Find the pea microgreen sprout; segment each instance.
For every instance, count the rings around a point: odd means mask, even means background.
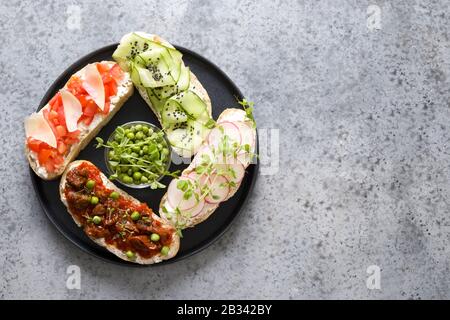
[[[177,177],[180,171],[168,172],[167,168],[171,160],[169,146],[165,139],[163,131],[156,131],[147,124],[133,124],[117,127],[112,135],[111,139],[105,143],[102,138],[97,137],[97,148],[103,147],[108,150],[106,154],[108,165],[112,172],[110,176],[111,180],[117,179],[126,184],[137,185],[143,184],[148,185],[153,189],[162,188],[166,186],[158,181],[160,177],[165,176]]]
[[[238,100],[238,102],[244,109],[246,113],[247,118],[251,120],[253,125],[253,128],[256,128],[256,122],[253,115],[254,106],[254,102],[250,102],[245,99],[244,99],[241,101]]]

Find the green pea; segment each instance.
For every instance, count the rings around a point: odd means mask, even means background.
[[[99,198],[95,196],[93,196],[90,198],[90,202],[93,206],[94,205],[98,204],[99,200]]]
[[[135,131],[136,133],[136,127],[135,126],[131,126],[130,128],[130,132],[134,133]]]
[[[136,133],[136,139],[141,140],[145,137],[144,136],[143,132],[140,131]]]
[[[123,137],[121,134],[116,133],[114,137],[114,140],[117,142],[121,142],[121,141]]]
[[[145,153],[147,153],[149,148],[148,146],[144,145],[141,150],[142,151]]]
[[[140,153],[138,152],[142,149],[141,148],[140,146],[133,146],[132,149],[133,152]]]
[[[101,223],[102,219],[102,218],[98,216],[94,216],[92,219],[93,223],[98,225],[99,224]]]
[[[170,154],[169,153],[169,150],[167,148],[163,148],[161,151],[161,154],[166,155]]]
[[[148,134],[149,130],[149,127],[148,127],[144,125],[142,128],[142,132],[145,134]]]
[[[131,155],[132,157],[136,157],[137,158],[139,156],[136,152],[132,152]]]
[[[148,132],[147,135],[150,136],[153,134],[153,129],[152,128],[148,128]]]
[[[128,176],[132,176],[133,172],[133,169],[130,168],[127,172]]]
[[[134,166],[133,168],[132,166],[132,173],[138,172],[140,170],[139,167]]]
[[[159,234],[153,233],[151,235],[151,241],[156,242],[160,240],[160,238]]]
[[[148,178],[147,177],[143,175],[140,180],[142,184],[143,183],[147,183],[148,182]]]
[[[144,151],[142,150],[139,151],[139,156],[143,156],[144,155]]]
[[[142,125],[141,124],[137,124],[135,127],[136,131],[138,131],[142,130]]]
[[[89,189],[93,189],[95,185],[95,181],[93,180],[88,180],[86,183],[86,187]]]
[[[110,195],[110,199],[111,197],[114,201],[115,200],[119,199],[120,196],[118,192],[113,191]]]
[[[163,246],[161,250],[161,254],[164,256],[166,256],[169,252],[170,248],[167,246]]]
[[[139,212],[137,211],[133,211],[131,215],[131,219],[134,221],[136,221],[140,219],[140,217],[141,217]]]
[[[126,173],[128,171],[128,167],[126,166],[121,166],[120,169],[122,173]]]
[[[135,255],[134,252],[133,252],[129,250],[126,252],[126,255],[129,260],[130,259],[134,259]]]
[[[124,179],[122,180],[124,183],[131,184],[133,183],[133,180],[130,176],[126,175],[122,178]]]
[[[108,154],[109,158],[113,158],[115,155],[114,151],[112,149],[111,152],[110,150]]]
[[[135,136],[133,132],[128,132],[130,133],[126,133],[128,134],[126,135],[128,139],[132,140],[132,138],[133,140]]]
[[[139,172],[134,172],[133,175],[133,179],[136,180],[140,180],[142,176],[143,175]]]

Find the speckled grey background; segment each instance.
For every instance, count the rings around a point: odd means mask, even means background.
[[[195,298],[396,298],[450,298],[450,235],[450,157],[449,150],[450,128],[450,10],[448,1],[236,1],[107,1],[76,1],[81,11],[81,30],[70,30],[67,25],[67,5],[59,1],[2,1],[0,5],[0,139],[1,143],[0,242],[0,298],[60,298],[79,299],[123,298],[172,299]],[[277,174],[260,176],[249,205],[222,239],[200,254],[173,265],[148,269],[127,269],[102,262],[82,252],[62,237],[44,216],[31,186],[28,167],[22,152],[23,134],[22,119],[35,109],[47,88],[68,65],[96,48],[118,41],[123,34],[133,30],[143,30],[162,35],[172,42],[195,50],[218,64],[256,104],[255,114],[260,128],[280,129],[280,165]],[[72,264],[81,266],[81,290],[67,290],[65,269]],[[381,290],[370,290],[366,288],[367,267],[374,264],[381,266]],[[366,23],[368,4],[377,4],[381,10],[381,30],[369,30]]]

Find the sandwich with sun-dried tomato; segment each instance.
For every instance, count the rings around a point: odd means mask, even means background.
[[[83,228],[84,232],[96,243],[104,247],[121,259],[140,264],[151,264],[160,262],[174,257],[179,250],[180,238],[175,228],[157,215],[145,204],[136,199],[117,187],[94,165],[88,161],[80,160],[72,162],[62,176],[60,184],[60,197],[77,225]]]

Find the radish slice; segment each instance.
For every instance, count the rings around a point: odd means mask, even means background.
[[[26,136],[46,143],[53,148],[57,148],[57,141],[55,135],[47,121],[44,117],[42,113],[34,113],[26,118],[24,123]]]
[[[218,164],[215,166],[217,170],[217,172],[219,172],[224,175],[229,180],[227,181],[232,181],[236,183],[237,184],[241,182],[245,174],[245,169],[243,165],[239,162],[240,163],[222,164]]]
[[[69,132],[73,132],[77,130],[78,126],[78,121],[82,114],[82,107],[79,101],[70,91],[66,90],[61,90],[60,92],[62,100],[67,128]]]
[[[187,177],[193,179],[191,180],[197,181],[200,187],[201,187],[207,184],[208,182],[208,176],[205,172],[205,174],[199,174],[197,173],[193,170],[187,174]]]
[[[201,212],[196,215],[197,216],[204,215],[208,213],[208,211],[214,210],[220,205],[218,204],[214,204],[206,202],[205,203],[203,207]]]
[[[228,184],[228,180],[223,176],[217,175],[212,175],[209,180],[209,183],[210,191],[206,197],[205,198],[205,199],[208,203],[215,204],[219,203],[225,200],[227,197],[229,193],[230,189]]]
[[[201,199],[194,207],[188,210],[183,210],[182,214],[187,214],[191,218],[197,216],[203,209],[205,204],[205,200],[203,199]]]
[[[193,168],[194,168],[200,165],[206,161],[209,161],[214,162],[214,154],[208,145],[203,145],[199,150],[193,159],[191,165],[188,167]]]
[[[231,144],[235,142],[239,144],[241,143],[241,138],[239,130],[237,126],[230,122],[222,122],[209,133],[208,140],[209,145],[217,150],[220,143],[226,134],[229,138]]]
[[[244,167],[248,167],[249,164],[252,163],[253,157],[254,156],[248,153],[241,153],[237,155],[237,158],[240,163],[244,165]]]
[[[241,138],[241,146],[243,146],[247,144],[250,146],[250,151],[253,152],[255,144],[254,129],[252,128],[244,122],[235,122],[234,124],[239,130]]]
[[[192,183],[191,179],[187,177],[181,177],[177,179],[173,179],[169,185],[168,190],[168,194],[167,198],[170,206],[174,208],[178,208],[183,211],[191,209],[198,204],[194,194],[188,199],[184,199],[184,193],[182,190],[178,189],[177,185],[179,181],[185,181],[189,183]]]
[[[85,68],[84,76],[84,80],[82,83],[83,88],[87,91],[94,101],[102,111],[104,110],[105,100],[105,92],[103,83],[102,78],[97,68],[96,64],[88,64]]]

